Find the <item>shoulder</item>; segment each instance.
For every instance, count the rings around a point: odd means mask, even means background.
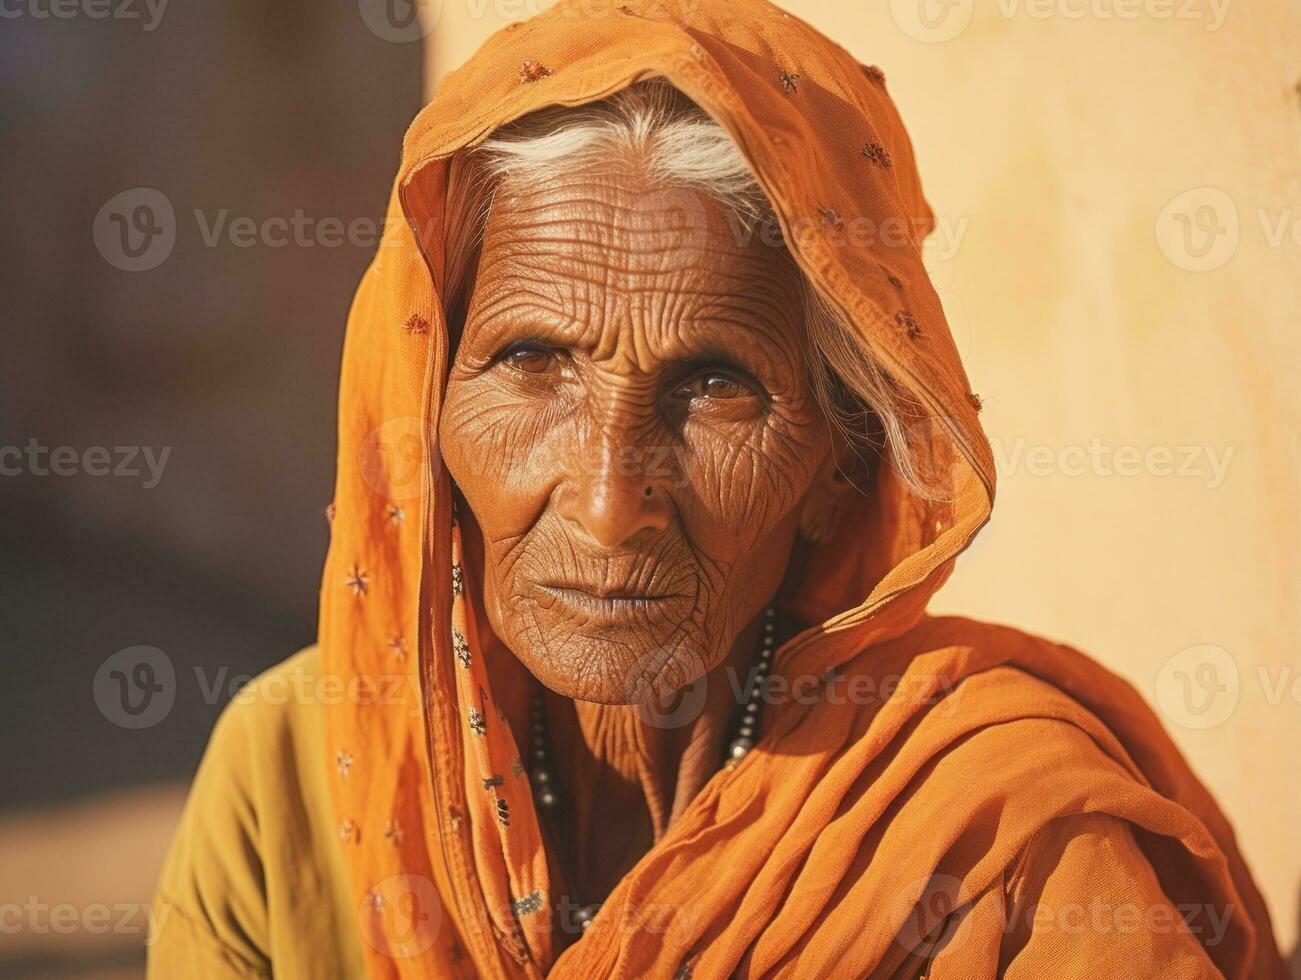
[[[278,809],[287,791],[311,790],[318,772],[324,768],[324,727],[321,664],[318,648],[307,647],[249,681],[233,695],[214,727],[191,788],[191,805],[203,807],[207,819],[220,818],[231,832],[254,834],[264,840],[275,831],[259,815]]]
[[[279,930],[303,929],[329,949],[338,941],[327,932],[348,913],[344,872],[331,831],[333,811],[326,780],[324,717],[325,689],[318,649],[310,646],[262,673],[238,691],[219,717],[197,770],[157,888],[154,911],[158,932],[150,952],[150,976],[253,977],[293,974],[281,969]],[[313,915],[298,918],[305,897]]]
[[[1092,738],[1103,752],[1119,759],[1131,748],[1174,756],[1174,746],[1154,710],[1132,684],[1089,655],[1069,645],[1008,626],[959,617],[926,617],[910,630],[860,657],[856,665],[883,657],[901,676],[912,681],[906,690],[924,690],[926,680],[933,685],[932,702],[954,695],[948,710],[988,724],[1032,719],[1057,722],[1076,727]]]
[[[264,763],[268,751],[281,762],[307,744],[319,746],[324,731],[320,708],[323,698],[320,649],[311,645],[255,676],[234,694],[213,727],[199,772],[205,767],[223,770],[236,780],[254,776],[258,771],[243,752],[256,744],[260,751],[259,763]]]
[[[1067,919],[1100,895],[1118,911],[1122,922],[1099,938],[1086,926],[1101,961],[1124,962],[1126,937],[1167,976],[1217,976],[1208,958],[1229,967],[1251,956],[1253,920],[1264,917],[1253,895],[1244,911],[1238,888],[1252,889],[1227,821],[1176,747],[1153,709],[1133,686],[1079,650],[1015,629],[947,616],[922,620],[916,627],[855,659],[852,670],[890,672],[899,679],[888,699],[868,712],[861,744],[885,744],[878,783],[894,786],[897,812],[921,816],[886,829],[883,844],[893,832],[902,853],[939,834],[949,848],[937,866],[953,880],[982,894],[997,895],[1004,880],[1020,906],[1067,909]],[[1032,924],[1024,963],[1043,967],[1038,975],[1053,974],[1052,959],[1090,944],[1064,940],[1052,921]],[[1182,929],[1166,890],[1220,916],[1202,935]],[[1154,909],[1155,926],[1145,918],[1124,938],[1135,909]]]
[[[1061,960],[1068,945],[1102,975],[1134,975],[1198,978],[1223,976],[1207,951],[1220,948],[1232,923],[1234,907],[1231,902],[1202,901],[1177,904],[1162,885],[1157,872],[1135,838],[1134,826],[1126,821],[1103,813],[1087,813],[1053,820],[1032,837],[1006,878],[1006,923],[1001,956],[1013,972],[1042,976]]]

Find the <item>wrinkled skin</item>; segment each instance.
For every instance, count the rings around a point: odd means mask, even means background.
[[[842,453],[811,393],[806,374],[798,271],[785,249],[738,240],[722,206],[693,190],[653,188],[634,166],[599,174],[581,173],[536,191],[499,190],[485,229],[481,256],[446,391],[439,432],[443,460],[478,522],[484,540],[484,602],[493,630],[537,679],[562,696],[608,704],[642,703],[671,693],[725,662],[742,637],[756,637],[757,619],[780,584],[800,527],[824,529],[829,506],[850,486],[836,469]]]

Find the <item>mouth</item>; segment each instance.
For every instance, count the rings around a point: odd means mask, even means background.
[[[676,601],[682,600],[685,596],[678,594],[651,593],[616,587],[606,587],[594,588],[556,583],[547,583],[536,586],[539,592],[551,599],[554,603],[596,619],[616,619],[641,613],[658,611]]]

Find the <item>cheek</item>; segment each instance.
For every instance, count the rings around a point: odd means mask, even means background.
[[[544,462],[548,457],[546,441],[549,430],[549,414],[534,403],[525,404],[505,390],[479,379],[449,382],[439,424],[439,437],[443,460],[452,478],[460,488],[488,539],[494,541],[525,530],[545,504],[551,481]]]
[[[680,457],[683,484],[678,497],[686,496],[689,506],[683,510],[694,526],[688,530],[697,545],[719,561],[735,560],[764,548],[797,517],[796,510],[806,494],[829,443],[809,420],[779,416],[775,414],[745,431],[687,425]]]

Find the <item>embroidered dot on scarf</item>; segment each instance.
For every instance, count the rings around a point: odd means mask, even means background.
[[[525,59],[522,64],[520,74],[520,81],[523,83],[531,83],[553,74],[552,70],[548,68],[544,65],[532,59]]]
[[[462,667],[468,669],[471,664],[472,659],[470,647],[464,633],[456,627],[452,627],[452,644],[455,657]]]
[[[481,712],[478,709],[472,708],[468,710],[467,718],[469,727],[476,735],[483,736],[486,734],[486,720]]]
[[[883,168],[891,168],[893,162],[889,153],[883,145],[878,142],[868,142],[863,147],[861,151],[862,155],[866,157],[874,164]]]
[[[920,326],[910,311],[905,310],[895,313],[895,320],[898,325],[904,328],[909,339],[916,340],[921,336],[922,331]]]
[[[448,588],[451,595],[451,642],[458,667],[454,672],[458,708],[467,726],[467,737],[462,741],[465,754],[464,801],[480,860],[495,871],[481,879],[496,929],[502,936],[517,935],[517,941],[508,951],[522,963],[532,958],[545,963],[550,961],[550,917],[533,915],[547,904],[549,889],[544,848],[528,778],[506,780],[501,773],[524,771],[508,715],[490,694],[490,679],[479,644],[475,615],[468,605],[467,593],[473,593],[472,583],[466,582],[460,525],[452,526]],[[517,906],[510,896],[525,895],[522,906]],[[459,826],[459,811],[453,822]]]
[[[354,564],[345,579],[345,584],[355,597],[362,598],[368,594],[370,586],[370,579],[368,573]]]

